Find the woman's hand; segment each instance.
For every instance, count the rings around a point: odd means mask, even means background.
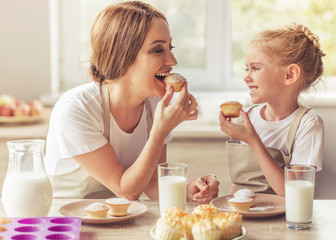
[[[221,131],[222,131],[231,137],[238,139],[248,144],[250,142],[254,140],[252,139],[258,138],[258,134],[256,133],[255,129],[250,120],[247,113],[245,111],[241,110],[240,109],[240,113],[243,119],[243,120],[242,124],[236,124],[231,122],[231,118],[225,118],[222,112],[220,112],[219,119],[220,127]]]
[[[193,95],[188,92],[187,87],[187,83],[185,83],[176,101],[171,104],[170,103],[174,94],[172,86],[167,86],[167,90],[165,95],[162,99],[158,104],[156,108],[153,125],[153,129],[160,129],[160,132],[165,136],[170,132],[177,126],[182,122],[186,120],[193,120],[197,119],[198,113],[197,106],[197,102]]]
[[[211,175],[204,176],[200,178],[195,178],[188,184],[187,189],[187,199],[196,202],[203,204],[204,203],[209,203],[210,201],[218,196],[218,191],[219,191],[218,187],[220,183],[219,182],[214,174],[209,174]]]

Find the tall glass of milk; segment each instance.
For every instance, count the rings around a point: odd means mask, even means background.
[[[159,194],[159,198],[160,214],[162,217],[166,208],[173,207],[179,207],[185,210],[186,204],[186,196],[187,174],[187,164],[183,163],[163,163],[158,165],[158,172]]]
[[[298,230],[304,229],[308,229],[312,227],[313,207],[314,192],[315,172],[315,167],[311,166],[295,165],[285,166],[285,190],[286,212],[286,224],[288,228]]]
[[[2,200],[5,213],[9,217],[40,217],[47,216],[50,209],[53,197],[52,188],[45,170],[44,163],[44,150],[45,140],[35,139],[29,140],[19,140],[7,142],[9,153],[9,158],[8,167],[2,190]]]

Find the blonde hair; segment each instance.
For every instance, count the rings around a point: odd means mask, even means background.
[[[321,49],[318,36],[314,34],[305,26],[301,24],[293,23],[292,24],[279,29],[271,30],[267,30],[260,33],[249,43],[256,47],[271,58],[273,61],[277,61],[282,66],[286,66],[292,64],[298,64],[303,72],[304,80],[301,85],[299,90],[302,91],[317,83],[321,79],[324,69],[322,58],[325,55]]]
[[[91,35],[92,55],[90,63],[90,73],[94,81],[102,83],[105,80],[110,80],[117,79],[123,76],[127,70],[133,63],[140,49],[151,26],[151,24],[154,18],[159,18],[163,19],[167,22],[165,16],[160,12],[148,4],[137,1],[131,1],[127,2],[121,3],[115,5],[111,5],[104,9],[97,17],[91,29]]]

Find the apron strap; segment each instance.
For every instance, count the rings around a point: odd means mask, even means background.
[[[104,132],[103,134],[105,138],[109,141],[110,141],[110,108],[109,93],[109,89],[107,84],[102,83],[100,86],[102,97],[102,106],[103,114],[104,128]],[[147,136],[149,137],[153,122],[153,118],[151,108],[151,106],[147,98],[144,102],[146,108],[147,114]]]
[[[288,165],[291,159],[293,143],[294,143],[294,139],[298,128],[301,120],[303,116],[310,108],[305,106],[300,106],[293,120],[289,129],[285,144],[286,144],[286,148],[287,146],[289,156],[286,156],[285,160],[285,164]]]

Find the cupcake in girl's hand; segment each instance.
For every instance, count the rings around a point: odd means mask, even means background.
[[[236,118],[240,116],[240,109],[242,109],[243,105],[236,101],[227,101],[229,102],[225,102],[220,105],[221,110],[226,118]]]

